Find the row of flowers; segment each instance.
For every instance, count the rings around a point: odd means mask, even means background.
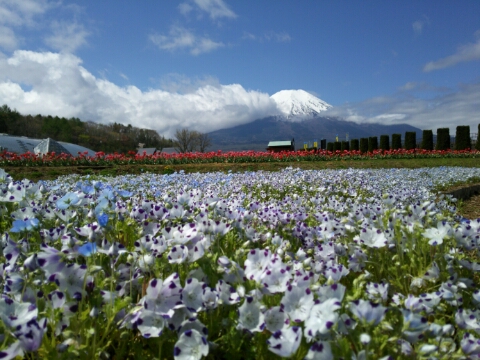
[[[242,163],[275,162],[316,161],[349,160],[382,159],[434,158],[475,158],[480,156],[480,152],[476,150],[447,150],[399,149],[397,150],[376,150],[372,152],[362,153],[358,151],[339,150],[334,152],[325,150],[269,152],[247,151],[228,152],[216,151],[205,153],[185,153],[175,154],[157,153],[149,155],[145,153],[141,154],[132,151],[126,154],[113,153],[108,155],[100,151],[93,156],[89,156],[85,153],[79,153],[77,157],[71,155],[50,153],[40,156],[33,153],[17,154],[5,151],[0,154],[0,166],[64,166],[75,165],[79,166],[129,164],[141,164],[163,165],[205,163]]]
[[[429,169],[347,170],[310,171],[290,168],[278,172],[218,173],[91,177],[67,176],[48,182],[13,181],[7,173],[0,171],[0,227],[1,237],[0,358],[9,360],[21,355],[42,358],[152,358],[199,359],[205,356],[216,358],[270,359],[278,357],[314,359],[480,358],[480,286],[478,282],[480,219],[465,219],[456,214],[455,199],[436,193],[435,188],[480,176],[480,168],[440,168]]]

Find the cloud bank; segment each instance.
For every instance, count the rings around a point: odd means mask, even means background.
[[[115,122],[153,129],[170,138],[177,128],[185,127],[203,132],[208,132],[223,128],[247,123],[260,118],[278,113],[275,102],[265,93],[248,90],[237,84],[222,85],[211,82],[183,94],[156,89],[143,91],[134,86],[121,87],[105,79],[98,79],[83,67],[81,59],[74,55],[66,53],[38,52],[18,50],[9,57],[0,58],[0,100],[24,114],[47,114],[69,117],[78,117],[84,121],[93,121],[106,124]]]
[[[454,134],[457,125],[469,125],[471,132],[477,132],[480,121],[478,115],[480,111],[480,83],[461,84],[456,91],[447,92],[443,89],[437,89],[437,95],[432,98],[427,99],[416,96],[415,91],[429,89],[425,84],[408,83],[400,88],[400,92],[394,95],[373,98],[357,103],[353,103],[335,107],[327,111],[324,115],[331,116],[336,116],[359,123],[381,123],[387,125],[405,123],[423,129],[435,130],[439,128],[450,128],[450,132]]]
[[[480,29],[475,34],[476,38],[477,38],[476,42],[460,46],[455,53],[439,60],[430,62],[425,65],[423,69],[424,72],[428,72],[445,68],[453,66],[463,62],[467,62],[476,60],[480,60]]]

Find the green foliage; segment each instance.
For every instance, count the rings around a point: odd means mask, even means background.
[[[334,143],[334,151],[340,151],[341,149],[341,142],[337,141],[335,142]]]
[[[433,150],[433,131],[431,130],[423,130],[422,141],[421,148],[425,150]]]
[[[345,151],[345,150],[349,151],[350,149],[350,145],[348,141],[342,141],[341,144],[341,151]]]
[[[369,146],[369,139],[367,138],[361,138],[360,141],[360,151],[362,154],[368,152]]]
[[[405,135],[405,149],[408,150],[416,149],[416,132],[406,132]]]
[[[480,150],[480,123],[478,126],[477,138],[476,142],[475,147],[476,150]]]
[[[463,150],[470,149],[471,147],[470,130],[470,126],[466,125],[468,126],[457,126],[456,131],[455,146],[455,150]]]
[[[380,149],[385,150],[389,150],[390,148],[389,139],[389,135],[381,135],[380,138]]]
[[[79,119],[73,117],[69,119],[63,117],[38,115],[34,116],[30,115],[22,115],[15,110],[13,110],[7,105],[3,105],[0,109],[0,133],[7,133],[14,136],[25,136],[35,138],[51,138],[57,141],[62,141],[69,142],[90,148],[96,151],[102,151],[106,153],[125,153],[136,150],[141,142],[145,148],[153,147],[159,149],[166,147],[173,147],[173,140],[160,136],[156,131],[149,129],[142,129],[134,127],[130,124],[126,126],[122,124],[116,123],[106,125],[89,122],[83,122]]]
[[[368,138],[368,151],[371,152],[372,152],[378,149],[378,137],[374,136]]]
[[[332,151],[330,152],[334,151],[334,143],[332,142],[328,142],[327,145],[327,151]]]
[[[437,135],[436,150],[447,150],[451,148],[450,139],[449,128],[441,128],[437,129]]]
[[[402,148],[401,139],[401,134],[392,134],[392,150],[397,150]]]
[[[353,151],[358,151],[359,149],[359,140],[357,139],[351,139],[350,144],[350,149]]]

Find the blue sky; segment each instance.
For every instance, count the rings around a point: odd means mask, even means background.
[[[427,130],[468,124],[475,133],[480,119],[480,2],[475,0],[447,1],[398,1],[243,0],[147,0],[142,1],[112,0],[0,0],[0,101],[23,113],[59,115],[104,123],[117,122],[156,129],[163,135],[171,136],[176,128],[185,127],[205,132],[241,124],[278,112],[269,96],[283,89],[305,89],[333,106],[327,114],[358,122],[407,123]]]

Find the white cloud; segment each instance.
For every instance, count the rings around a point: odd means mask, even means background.
[[[223,17],[232,18],[236,18],[237,16],[225,3],[223,0],[193,0],[196,5],[203,11],[207,12],[212,19],[222,18]]]
[[[176,73],[171,73],[162,77],[159,82],[160,88],[165,91],[172,93],[186,94],[193,93],[198,89],[207,86],[220,87],[221,85],[218,79],[214,77],[210,76],[205,76],[201,78],[190,78],[184,75]]]
[[[478,30],[475,34],[477,38],[476,42],[460,46],[455,53],[451,55],[441,59],[434,61],[428,63],[424,66],[423,71],[428,72],[445,68],[456,65],[459,63],[477,60],[480,60],[480,36],[477,36]]]
[[[243,33],[242,39],[257,41],[261,42],[268,41],[285,42],[289,42],[291,41],[291,37],[288,33],[284,32],[279,32],[270,31],[266,32],[262,35],[255,35],[251,33],[247,32]]]
[[[183,15],[187,15],[189,13],[193,10],[193,8],[190,4],[186,3],[181,3],[178,7],[179,12]]]
[[[73,52],[80,47],[87,44],[86,40],[90,33],[84,28],[84,26],[76,22],[71,22],[61,21],[63,22],[54,21],[51,26],[53,34],[45,38],[45,43],[55,50],[66,52]]]
[[[220,42],[216,42],[208,38],[198,36],[189,30],[179,26],[172,26],[168,35],[156,34],[151,34],[149,38],[159,49],[170,51],[175,51],[181,49],[188,49],[192,55],[197,55],[215,50],[216,49],[225,45]]]
[[[17,48],[18,44],[18,40],[13,30],[9,28],[4,26],[0,26],[0,47],[4,48],[9,50]]]
[[[430,20],[427,16],[423,16],[423,18],[422,20],[418,20],[412,23],[412,27],[415,34],[417,36],[421,35],[425,26],[426,25],[430,24]]]
[[[49,9],[56,5],[55,3],[45,0],[0,0],[0,23],[7,25],[20,26],[29,26],[34,24],[34,17],[45,13]]]
[[[13,50],[19,47],[22,42],[23,38],[16,33],[17,30],[24,27],[32,27],[37,25],[35,18],[45,13],[49,9],[55,6],[54,3],[44,0],[0,0],[0,47],[1,47],[7,50]]]
[[[424,23],[421,21],[415,21],[412,25],[412,27],[416,35],[420,35],[422,32]]]
[[[268,94],[255,91],[250,91],[237,84],[225,85],[216,84],[212,81],[184,94],[156,89],[142,91],[134,86],[121,87],[105,79],[97,78],[81,66],[82,60],[70,53],[59,53],[23,51],[15,51],[10,58],[0,58],[0,99],[23,114],[48,114],[69,117],[78,117],[85,121],[89,120],[106,124],[115,122],[154,129],[166,136],[172,136],[177,128],[186,127],[199,131],[206,132],[250,122],[256,119],[277,113],[276,105]]]
[[[360,123],[381,123],[387,125],[405,123],[423,129],[430,129],[435,130],[444,127],[449,127],[452,134],[458,125],[469,125],[472,132],[476,132],[480,120],[478,116],[480,112],[480,82],[472,84],[460,85],[456,91],[438,95],[428,99],[416,97],[411,94],[400,93],[394,96],[388,96],[373,98],[357,103],[334,107],[326,112],[326,116],[336,116]]]
[[[291,40],[291,38],[289,34],[285,32],[275,33],[277,32],[269,32],[265,34],[265,38],[268,40],[271,40],[279,42],[290,42]]]

